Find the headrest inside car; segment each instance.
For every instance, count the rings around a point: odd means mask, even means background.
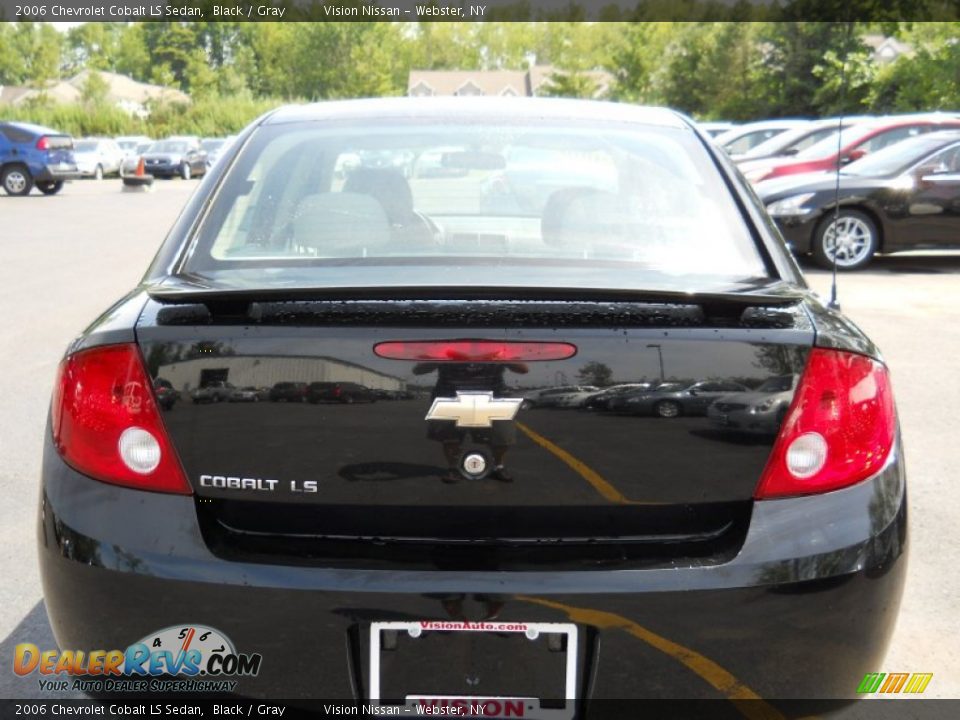
[[[297,245],[315,249],[320,256],[363,257],[366,249],[380,248],[390,241],[390,225],[381,204],[373,196],[357,193],[341,192],[309,195],[302,200],[293,221],[294,238]]]

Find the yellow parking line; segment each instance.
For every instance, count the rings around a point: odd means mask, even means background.
[[[595,471],[567,451],[537,433],[522,423],[516,422],[517,427],[533,441],[554,455],[586,480],[602,497],[611,502],[621,504],[638,504],[627,498]]]
[[[740,713],[750,720],[786,720],[784,715],[721,666],[703,655],[659,635],[622,616],[612,613],[584,608],[579,608],[540,598],[519,595],[516,599],[563,611],[572,622],[602,628],[622,630],[670,656],[688,668],[721,693],[734,704]]]

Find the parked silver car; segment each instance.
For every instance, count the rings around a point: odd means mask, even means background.
[[[235,386],[228,382],[224,381],[214,381],[196,389],[191,394],[191,399],[194,404],[199,404],[221,402],[231,400],[236,390]]]
[[[206,161],[207,167],[211,167],[216,164],[233,143],[236,137],[232,135],[224,138],[211,137],[202,139],[200,144],[202,148],[207,154]]]
[[[120,174],[124,156],[124,152],[114,140],[106,138],[85,138],[75,142],[74,155],[78,169],[81,175],[99,180],[107,175]]]
[[[755,435],[774,435],[778,432],[794,394],[799,376],[794,374],[769,377],[753,391],[733,393],[720,398],[708,408],[707,415],[712,424],[719,429]]]
[[[731,393],[748,391],[746,387],[738,383],[729,381],[704,381],[691,384],[670,382],[662,384],[651,390],[628,394],[611,402],[610,409],[622,413],[640,415],[652,415],[663,418],[674,418],[682,415],[701,416],[705,415],[709,406],[721,397]]]

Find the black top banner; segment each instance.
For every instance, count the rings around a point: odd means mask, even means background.
[[[212,22],[316,22],[364,22],[387,21],[403,22],[566,21],[777,21],[868,22],[946,20],[960,17],[960,0],[262,0],[231,2],[224,0],[0,0],[0,21],[83,22],[115,22],[138,21],[171,22],[197,21]]]

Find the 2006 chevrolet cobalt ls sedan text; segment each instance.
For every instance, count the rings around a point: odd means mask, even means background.
[[[457,99],[349,101],[279,109],[250,126],[198,188],[139,286],[91,325],[68,351],[57,379],[45,451],[39,538],[45,598],[61,648],[122,648],[146,638],[151,647],[206,657],[224,646],[263,656],[257,672],[240,676],[236,692],[253,697],[362,699],[401,704],[468,697],[524,698],[525,717],[559,711],[590,716],[586,698],[836,697],[852,695],[865,672],[879,669],[895,619],[905,571],[906,523],[905,473],[888,370],[868,337],[811,294],[776,230],[730,162],[685,118],[667,110],[580,101]],[[684,387],[735,387],[759,407],[770,378],[799,379],[770,397],[784,408],[766,433],[750,430],[750,408],[710,408],[720,398],[736,403],[729,390],[703,394],[698,412],[642,415],[521,405],[535,390],[574,384],[682,383]],[[154,387],[170,387],[182,396],[225,383],[258,390],[287,385],[333,388],[324,400],[159,405]],[[439,172],[414,172],[428,154]]]

